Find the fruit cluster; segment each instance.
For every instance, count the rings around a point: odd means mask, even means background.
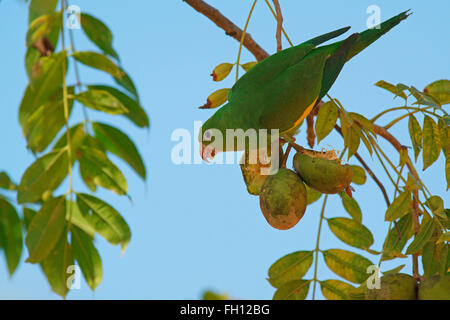
[[[260,208],[267,222],[276,229],[285,230],[292,228],[298,223],[305,213],[308,202],[308,193],[305,185],[319,193],[330,194],[335,194],[348,189],[353,177],[353,172],[350,164],[342,165],[333,152],[318,152],[299,149],[293,159],[293,170],[286,168],[283,162],[275,174],[267,175],[262,174],[262,169],[268,169],[271,164],[268,160],[259,158],[256,164],[250,164],[248,156],[249,152],[246,152],[241,163],[241,170],[249,193],[260,197]],[[280,147],[280,159],[284,159],[283,153]]]

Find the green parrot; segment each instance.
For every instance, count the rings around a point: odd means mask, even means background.
[[[408,10],[382,23],[379,28],[369,29],[361,33],[354,33],[345,40],[318,47],[322,43],[339,36],[348,31],[350,27],[342,28],[309,40],[299,45],[281,51],[263,60],[245,74],[237,81],[228,94],[228,103],[222,107],[204,123],[199,132],[200,150],[201,155],[204,160],[212,159],[218,151],[239,151],[248,148],[243,141],[239,142],[236,136],[227,136],[227,130],[245,132],[250,129],[254,129],[257,133],[261,129],[265,129],[269,132],[273,129],[278,129],[280,137],[287,135],[297,129],[302,121],[311,111],[315,105],[326,95],[341,71],[345,63],[391,29],[409,16]],[[220,137],[222,141],[218,144]]]

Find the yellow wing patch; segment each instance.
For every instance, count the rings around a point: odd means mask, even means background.
[[[311,105],[308,106],[300,117],[299,117],[291,128],[283,132],[282,134],[290,131],[296,127],[303,121],[305,117],[307,117],[312,110],[315,104],[316,104],[317,98],[316,98]]]

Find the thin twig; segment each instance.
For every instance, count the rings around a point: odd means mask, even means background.
[[[277,41],[277,52],[281,51],[282,49],[282,32],[283,26],[282,28],[283,22],[283,18],[280,5],[278,0],[273,0],[274,5],[275,7],[277,19],[276,39]]]
[[[75,76],[77,89],[81,91],[82,87],[80,74],[79,73],[78,63],[74,58],[73,61]],[[70,45],[73,53],[74,52],[76,51],[74,39],[73,34],[73,32],[71,28],[69,28],[69,35]],[[87,111],[87,107],[84,105],[82,105],[82,109],[85,121],[85,129],[87,129],[86,125],[89,120]],[[65,6],[69,8],[69,5],[68,0],[64,0]]]
[[[266,3],[271,12],[275,19],[277,19],[277,16],[269,1],[270,0],[265,0]],[[290,46],[294,46],[294,45],[284,29],[285,28],[282,28],[282,32],[284,35],[286,39],[290,45]]]
[[[213,22],[220,28],[224,30],[227,35],[232,37],[238,41],[240,41],[243,33],[243,31],[227,18],[223,15],[215,8],[211,6],[205,2],[201,0],[182,0],[185,2],[197,11],[201,13],[208,18]],[[243,43],[244,47],[248,49],[255,57],[259,61],[260,61],[268,57],[269,55],[259,44],[254,41],[250,34],[246,33]]]
[[[292,145],[290,144],[289,143],[286,149],[286,151],[283,157],[282,162],[280,167],[282,168],[286,168],[286,164],[291,150],[292,149]]]
[[[242,49],[243,44],[247,30],[252,14],[257,2],[257,0],[254,0],[254,1],[250,10],[242,35],[240,40],[240,44],[237,58],[236,65],[236,83],[239,79],[239,72],[240,60]]]
[[[315,253],[314,266],[313,287],[312,300],[315,300],[316,284],[318,281],[317,277],[318,271],[318,254],[320,250],[319,248],[320,238],[322,227],[322,223],[324,218],[324,214],[326,203],[328,198],[328,194],[326,194],[323,202],[320,214],[320,217],[318,229],[316,242],[316,246],[314,251]]]

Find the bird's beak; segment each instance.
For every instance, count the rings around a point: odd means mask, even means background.
[[[212,160],[216,154],[216,152],[215,148],[210,145],[205,146],[202,142],[200,145],[200,154],[203,160],[209,163],[209,159],[211,159]]]

